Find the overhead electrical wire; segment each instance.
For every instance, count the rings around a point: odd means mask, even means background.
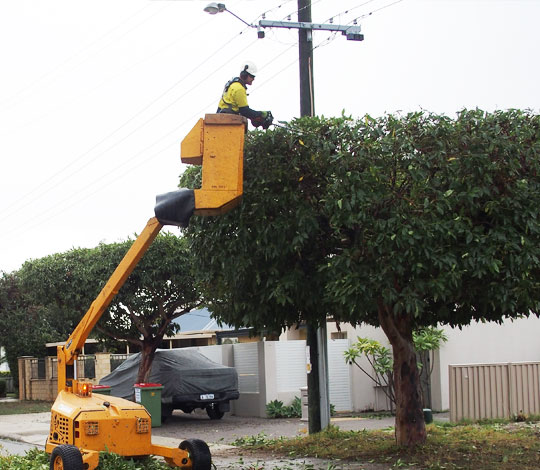
[[[198,116],[208,108],[216,103],[216,99],[212,101],[194,113],[172,129],[157,139],[151,144],[111,169],[108,169],[107,176],[111,180],[106,182],[90,193],[82,195],[74,200],[64,200],[40,213],[38,218],[1,232],[0,237],[14,236],[27,230],[37,227],[46,221],[53,219],[65,213],[65,211],[80,204],[99,192],[115,183],[119,180],[124,178],[138,168],[161,154],[172,147],[178,145],[177,131],[194,120]],[[119,170],[123,168],[128,164],[132,164],[136,159],[145,154],[152,148],[173,134],[174,140],[158,151],[146,158],[138,162],[117,176],[113,175]],[[81,194],[103,180],[102,176],[82,187],[77,189],[78,194]],[[261,70],[271,64],[293,47],[293,45],[275,56],[261,67]],[[291,66],[291,63],[283,69],[265,80],[258,88],[264,87],[266,84],[270,83],[273,78]]]
[[[392,2],[375,9],[369,12],[359,16],[349,21],[346,25],[351,25],[355,24],[360,20],[371,16],[375,13],[395,5],[404,1],[405,0],[396,0]],[[325,40],[321,41],[318,45],[313,47],[313,51],[314,50],[320,47],[323,47],[331,43],[337,36],[337,31],[328,36]],[[359,7],[371,2],[374,0],[369,0],[358,6]],[[357,8],[356,6],[352,8]]]
[[[27,206],[37,199],[58,186],[72,176],[83,170],[106,152],[110,150],[147,124],[190,92],[202,83],[210,78],[211,74],[206,75],[206,78],[198,82],[197,85],[186,92],[178,98],[171,102],[118,142],[87,163],[71,172],[59,182],[55,184],[45,191],[41,191],[48,183],[78,163],[85,157],[90,154],[101,145],[124,128],[158,101],[168,94],[182,83],[186,79],[199,69],[237,38],[237,34],[200,63],[187,74],[142,108],[125,122],[103,138],[88,150],[72,161],[49,178],[34,188],[28,193],[18,200],[1,210],[0,214],[4,214],[15,206],[15,208],[6,216],[0,218],[0,221],[4,220],[12,214]],[[39,192],[40,194],[25,204],[19,205],[21,201]],[[236,54],[243,52],[254,44],[256,40],[248,46]],[[219,67],[225,66],[226,62]]]
[[[153,158],[167,150],[173,145],[177,145],[177,139],[174,141],[142,161],[133,166],[118,177],[114,177],[113,180],[101,186],[96,190],[89,194],[75,201],[70,200],[69,208],[80,203],[95,194],[100,192],[104,188],[112,184],[119,179],[123,177]],[[121,126],[107,136],[94,146],[87,152],[83,155],[84,157],[131,122],[139,115],[148,109],[156,102],[171,91],[183,80],[192,73],[190,73],[172,86],[160,95],[149,104],[143,108]],[[126,136],[99,154],[97,158],[103,155],[110,150],[121,143],[138,130],[150,122],[156,117],[182,99],[185,95],[189,93],[199,86],[200,82],[187,92],[179,97],[148,119],[141,125],[131,132]],[[152,144],[139,152],[134,156],[137,158],[144,154],[150,149],[174,133],[192,119],[191,117],[184,122],[162,136]],[[296,57],[295,60],[267,79],[257,87],[257,91],[267,85],[271,80],[296,63],[297,63]],[[216,54],[218,53],[233,40],[239,35],[235,35],[232,39],[221,48],[202,62],[197,68],[201,67]],[[83,188],[79,188],[81,193],[93,186],[98,182],[102,182],[103,178],[99,178],[90,183]],[[133,163],[133,158],[131,158],[121,163],[114,168],[111,173],[113,173],[129,163]],[[369,15],[376,12],[394,5],[404,0],[397,0],[393,2],[370,12]],[[265,65],[266,67],[283,55],[295,45],[291,45],[284,51],[279,54]],[[48,214],[52,212],[60,206],[60,204],[55,205],[45,212]],[[63,169],[59,171],[55,176],[72,166],[72,162]],[[52,216],[53,217],[59,215],[67,209],[63,205],[61,211]],[[61,182],[49,189],[50,190],[54,189],[68,178],[64,178]],[[256,42],[256,40],[241,51],[236,53],[238,54],[244,51]],[[70,176],[83,170],[87,165],[70,174]],[[33,227],[39,225],[44,222],[42,221],[31,226]],[[321,47],[322,42],[313,48]],[[18,227],[25,230],[29,227]],[[45,217],[48,221],[51,217]],[[40,190],[37,187],[35,191]],[[370,2],[363,2],[365,4]]]
[[[286,1],[276,7],[274,7],[264,12],[256,18],[253,22],[254,24],[256,20],[260,18],[265,19],[266,15],[271,12],[279,10],[281,8],[292,1],[294,0],[286,0]]]
[[[105,79],[100,83],[96,85],[92,88],[86,91],[85,96],[90,94],[102,87],[105,84],[115,78],[121,76],[131,70],[173,46],[183,39],[199,29],[208,23],[213,20],[211,18],[206,22],[195,26],[195,27],[178,38],[137,62],[124,69],[113,76]],[[34,118],[34,119],[23,124],[25,126],[31,125],[41,120],[49,115],[51,111],[61,109],[66,104],[60,104],[39,117]],[[82,95],[79,95],[79,97],[72,100],[70,103],[76,102]],[[5,135],[4,133],[0,133],[0,135]],[[105,50],[104,46],[101,50]],[[125,37],[125,34],[120,37]],[[237,39],[237,36],[233,37]],[[191,74],[188,74],[185,78]]]
[[[333,20],[333,18],[340,17],[343,15],[347,14],[354,10],[362,7],[377,0],[367,0],[360,4],[347,9],[328,18],[325,22],[329,22]]]
[[[284,17],[283,16],[282,21],[289,20],[290,20],[292,16],[297,14],[301,11],[314,5],[319,3],[324,0],[315,0],[311,2],[310,3],[310,4],[305,6],[290,13]]]
[[[121,26],[128,22],[144,10],[150,6],[147,3],[145,6],[116,25],[98,38],[94,40],[74,53],[58,65],[41,76],[17,91],[13,94],[3,99],[0,103],[0,110],[5,111],[15,104],[9,105],[6,103],[46,80],[46,79],[53,78],[58,75],[60,70],[80,56],[85,51],[90,49],[94,46],[117,30]],[[162,11],[166,7],[162,7],[159,11],[153,13],[145,18],[121,37],[123,37]],[[94,55],[99,53],[108,47],[112,42],[108,42],[101,49],[94,53]],[[88,58],[83,59],[85,60],[74,66],[76,67],[85,62]]]

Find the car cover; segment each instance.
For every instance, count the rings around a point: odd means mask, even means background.
[[[202,354],[195,350],[180,349],[164,350],[157,349],[148,382],[163,384],[162,399],[164,403],[172,401],[173,397],[181,397],[187,395],[226,392],[238,389],[238,376],[235,368],[222,365],[212,361]],[[106,385],[111,387],[111,395],[124,398],[131,398],[134,393],[134,386],[136,382],[139,365],[141,358],[141,352],[131,356],[111,373],[100,380],[100,385]]]

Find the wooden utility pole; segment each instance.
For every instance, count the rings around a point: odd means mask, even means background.
[[[299,39],[300,106],[300,116],[314,116],[315,112],[314,99],[313,59],[313,30],[341,32],[349,40],[362,41],[364,38],[358,25],[312,24],[311,7],[311,0],[298,0],[298,22],[282,21],[260,20],[258,34],[259,38],[264,38],[264,28],[278,27],[276,28],[298,29]],[[307,336],[306,341],[309,351],[308,358],[310,362],[308,372],[308,402],[309,434],[316,433],[329,426],[330,420],[330,409],[328,387],[327,335],[326,318],[322,318],[322,326],[307,324]]]
[[[312,30],[308,29],[298,29],[299,41],[299,62],[300,84],[300,112],[301,116],[314,116],[314,93],[313,70],[313,45]],[[304,22],[311,23],[312,19],[311,12],[311,0],[298,0],[298,22]]]

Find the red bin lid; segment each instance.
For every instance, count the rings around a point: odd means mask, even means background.
[[[135,387],[140,388],[158,387],[162,387],[162,384],[158,383],[138,383],[134,384]]]

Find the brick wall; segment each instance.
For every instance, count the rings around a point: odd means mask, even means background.
[[[33,368],[35,374],[37,358],[27,356],[18,358],[19,364],[19,398],[22,400],[35,400],[54,401],[57,395],[57,382],[56,357],[49,357],[45,358],[45,377],[37,378],[33,376]],[[98,385],[100,379],[110,373],[110,353],[97,353],[95,356],[95,379],[84,378],[84,380]],[[80,359],[84,359],[84,356],[79,356]],[[82,371],[82,367],[78,369]]]

